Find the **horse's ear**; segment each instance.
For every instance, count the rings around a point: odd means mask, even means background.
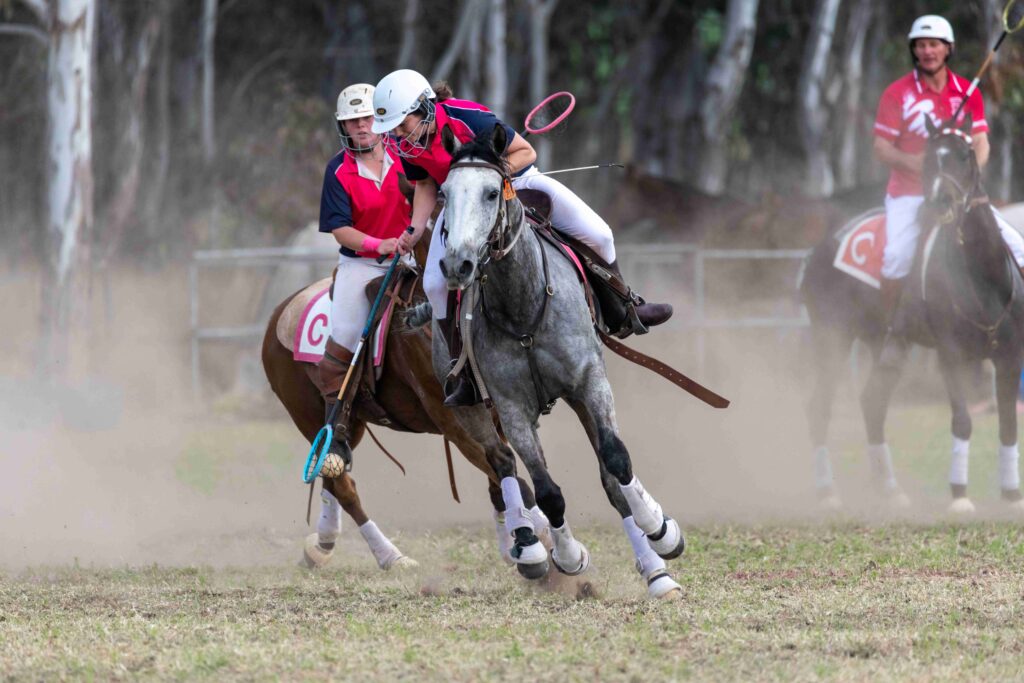
[[[461,144],[449,126],[443,126],[441,134],[442,144],[445,150],[450,156],[454,156],[455,154],[461,146]]]
[[[963,121],[959,129],[964,133],[970,135],[973,125],[973,121],[972,117],[970,113],[966,113],[963,118]]]
[[[503,124],[497,123],[491,137],[491,145],[494,151],[499,158],[504,155],[509,142],[506,129]]]
[[[938,133],[938,128],[935,124],[932,118],[929,114],[925,113],[924,115],[926,129],[928,133],[929,137],[935,137]]]

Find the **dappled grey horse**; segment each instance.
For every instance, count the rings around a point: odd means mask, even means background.
[[[524,509],[516,479],[515,454],[500,438],[487,407],[492,405],[507,440],[526,467],[533,482],[538,505],[550,521],[552,542],[551,561],[562,572],[574,576],[589,568],[589,551],[575,539],[565,517],[565,500],[548,471],[537,431],[539,417],[558,398],[564,399],[577,414],[597,454],[601,480],[608,498],[619,514],[651,597],[677,597],[682,590],[667,572],[664,560],[680,556],[685,545],[678,523],[663,514],[662,509],[633,474],[629,453],[619,436],[612,397],[599,342],[581,285],[572,264],[533,231],[512,188],[515,184],[498,150],[506,149],[506,131],[500,126],[461,147],[451,134],[442,137],[454,161],[442,189],[446,201],[443,222],[445,252],[440,266],[450,289],[462,290],[463,323],[470,363],[486,398],[485,406],[455,409],[477,439],[501,442],[489,450],[504,495],[506,528],[513,541],[512,556],[523,576],[538,577],[546,571],[548,554],[536,536],[533,519]],[[452,370],[443,336],[435,326],[433,338],[435,370],[442,379]]]

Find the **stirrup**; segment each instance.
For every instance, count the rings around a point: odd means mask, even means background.
[[[444,405],[448,407],[466,407],[478,404],[481,400],[479,392],[474,381],[472,380],[463,372],[456,376],[448,378],[444,386],[445,397]]]

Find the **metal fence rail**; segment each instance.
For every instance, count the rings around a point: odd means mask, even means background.
[[[617,249],[619,261],[625,273],[647,273],[651,267],[679,265],[684,268],[689,264],[692,269],[693,317],[676,322],[681,328],[695,333],[698,371],[703,371],[706,353],[706,332],[710,330],[731,329],[781,329],[802,327],[810,324],[804,310],[799,316],[781,317],[771,316],[707,317],[706,269],[708,262],[732,260],[777,261],[803,260],[810,250],[724,249],[701,249],[693,245],[637,245],[621,244]],[[191,368],[193,392],[199,397],[201,389],[200,346],[204,341],[247,341],[263,335],[265,323],[234,327],[200,327],[199,277],[201,269],[220,267],[273,267],[288,262],[335,262],[337,257],[332,250],[317,248],[296,248],[282,247],[196,251],[189,270],[191,339]]]

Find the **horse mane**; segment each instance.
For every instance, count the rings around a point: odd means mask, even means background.
[[[492,136],[492,131],[485,130],[476,136],[473,140],[462,145],[452,157],[451,164],[471,158],[475,158],[499,167],[506,173],[510,172],[507,160],[503,155],[497,154],[491,144]]]

